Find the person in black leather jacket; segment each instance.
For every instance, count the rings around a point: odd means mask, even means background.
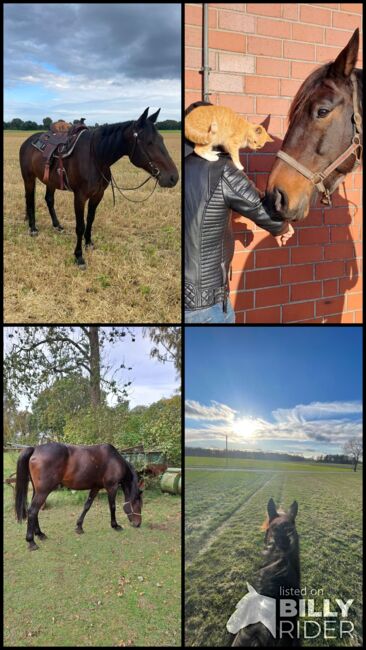
[[[234,251],[234,239],[231,223],[231,214],[232,210],[250,219],[274,236],[281,247],[295,232],[290,224],[281,220],[276,220],[268,214],[257,190],[254,185],[243,172],[237,169],[228,154],[220,153],[218,161],[210,162],[196,155],[193,149],[193,145],[185,140],[185,252],[185,323],[235,323],[235,315],[229,297],[229,273]],[[207,102],[196,102],[186,110],[186,114],[198,106]]]

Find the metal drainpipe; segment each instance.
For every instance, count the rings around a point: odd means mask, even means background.
[[[203,73],[203,100],[207,102],[209,101],[209,97],[211,93],[209,93],[209,74],[211,69],[209,66],[209,60],[208,37],[208,4],[204,2],[203,7],[203,67],[200,69]]]

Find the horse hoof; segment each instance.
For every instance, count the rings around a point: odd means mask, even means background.
[[[87,269],[86,268],[86,264],[83,258],[76,258],[76,263],[78,267],[78,269],[83,270]]]
[[[29,549],[30,551],[34,551],[39,549],[39,547],[36,543],[32,542],[34,543],[29,543]]]
[[[80,527],[77,527],[75,530],[76,533],[79,534],[84,534],[84,530]]]
[[[38,533],[37,535],[40,540],[43,540],[48,539],[46,534],[42,533]]]
[[[29,235],[33,237],[38,235],[39,233],[38,229],[29,229]]]
[[[119,525],[115,525],[117,526],[113,526],[112,528],[117,531],[122,531],[123,529],[123,527]]]
[[[85,244],[85,248],[87,249],[94,250],[94,243],[91,239],[91,241]]]
[[[57,230],[55,231],[62,233],[60,232],[64,232],[64,229],[60,224],[56,226],[53,226],[54,230]]]

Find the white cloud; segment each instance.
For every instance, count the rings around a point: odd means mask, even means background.
[[[212,406],[205,406],[194,400],[186,400],[185,405],[185,413],[187,419],[200,420],[216,420],[233,421],[237,412],[237,411],[228,406],[212,400],[211,402]]]

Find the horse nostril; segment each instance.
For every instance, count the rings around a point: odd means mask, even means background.
[[[274,192],[273,192],[275,204],[275,208],[277,212],[283,212],[286,208],[287,204],[287,200],[286,193],[281,190],[278,188],[274,188]]]

